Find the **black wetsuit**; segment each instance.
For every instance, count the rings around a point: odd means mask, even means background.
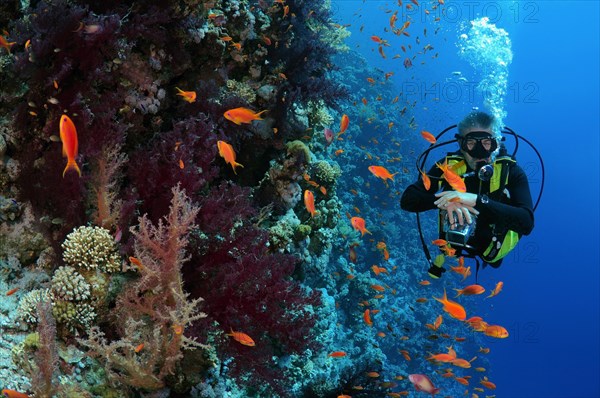
[[[463,178],[468,192],[478,194],[475,209],[480,213],[477,217],[475,235],[469,240],[468,244],[477,250],[469,252],[478,255],[483,253],[491,241],[494,225],[496,231],[507,229],[515,231],[520,235],[527,235],[532,231],[534,224],[533,208],[528,179],[522,168],[513,162],[509,162],[502,167],[509,167],[508,182],[505,187],[510,196],[500,192],[489,193],[490,183],[482,181],[475,175]],[[421,212],[438,208],[433,202],[438,199],[434,194],[439,190],[438,179],[432,178],[432,183],[430,189],[426,191],[421,179],[407,187],[401,198],[401,209],[412,212]],[[442,171],[435,164],[428,172],[429,177],[441,177]],[[480,201],[483,194],[489,196],[489,201],[486,205]],[[452,190],[444,179],[443,182],[444,190]],[[467,173],[474,171],[467,165]],[[497,262],[490,265],[497,266],[501,263]],[[437,163],[443,164],[444,159]]]

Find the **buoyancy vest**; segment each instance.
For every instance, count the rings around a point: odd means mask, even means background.
[[[493,224],[488,224],[492,232],[492,238],[486,249],[480,255],[483,260],[493,266],[514,249],[521,237],[518,233],[503,226],[502,220],[498,220]],[[498,156],[493,163],[494,172],[490,180],[489,192],[479,192],[479,194],[487,194],[490,199],[503,202],[506,196],[505,189],[510,177],[509,172],[511,165],[517,162],[509,156]],[[467,166],[463,157],[458,155],[447,155],[446,162],[453,171],[460,176],[464,175],[467,171]],[[440,211],[439,223],[440,235],[443,229],[444,212]],[[444,180],[439,180],[439,189],[442,185]]]

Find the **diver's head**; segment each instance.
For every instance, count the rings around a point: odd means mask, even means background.
[[[455,135],[460,146],[460,150],[469,166],[474,170],[479,170],[483,165],[491,163],[497,154],[501,138],[495,117],[484,112],[478,111],[473,111],[466,116],[458,125],[459,134]]]

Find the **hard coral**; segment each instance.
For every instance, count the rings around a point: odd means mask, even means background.
[[[99,227],[88,227],[84,226],[75,229],[72,233],[69,234],[63,244],[64,251],[63,255],[65,262],[71,265],[88,270],[97,269],[103,272],[111,273],[120,269],[121,265],[114,239],[106,229]]]

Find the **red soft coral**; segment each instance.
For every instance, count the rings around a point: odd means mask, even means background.
[[[249,190],[230,184],[224,183],[211,191],[202,202],[197,224],[202,232],[194,245],[196,251],[185,274],[186,285],[193,296],[201,296],[205,298],[203,309],[208,315],[207,322],[195,325],[193,331],[204,338],[203,333],[214,331],[214,320],[222,332],[239,331],[249,334],[255,341],[257,346],[249,348],[229,338],[220,340],[217,350],[223,359],[231,357],[235,358],[230,367],[231,374],[238,377],[251,374],[252,383],[260,384],[269,383],[271,388],[280,394],[286,390],[285,383],[272,357],[304,352],[306,349],[318,347],[310,333],[316,321],[311,307],[320,305],[320,295],[316,291],[308,292],[291,277],[298,259],[293,256],[269,252],[267,232],[253,225],[250,220],[256,213],[250,205]]]

